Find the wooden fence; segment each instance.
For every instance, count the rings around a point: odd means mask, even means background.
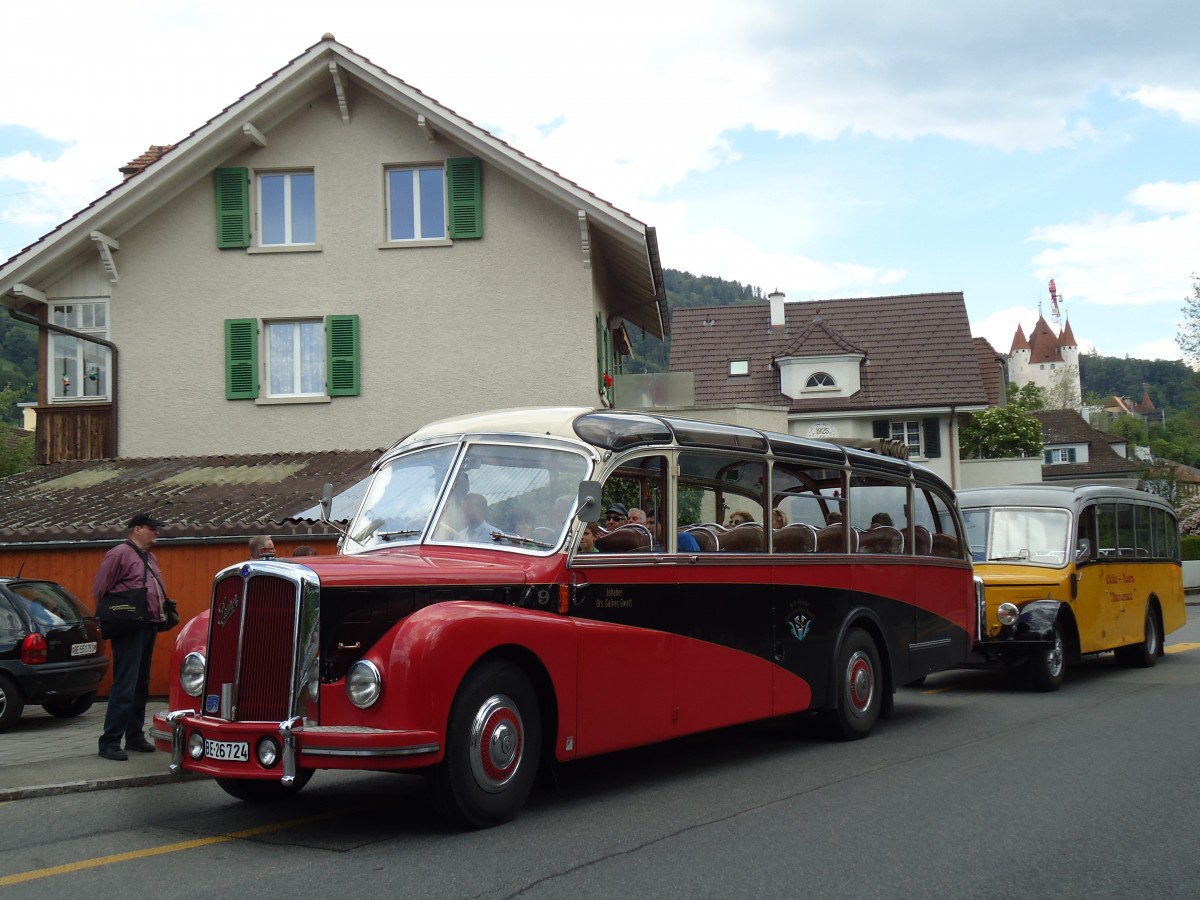
[[[161,541],[153,550],[159,562],[169,596],[177,602],[182,625],[209,607],[214,574],[224,567],[245,560],[248,555],[246,540],[214,542],[197,540],[181,542]],[[113,544],[65,544],[47,548],[0,547],[0,575],[52,579],[64,586],[90,609],[95,609],[90,585],[105,553]],[[171,676],[171,656],[177,630],[159,635],[152,663],[151,696],[166,697]],[[336,553],[336,542],[317,535],[273,539],[279,556],[287,556],[294,547],[307,544],[323,555]],[[111,680],[111,670],[100,684],[100,696],[107,696]]]

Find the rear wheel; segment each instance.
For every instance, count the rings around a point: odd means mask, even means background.
[[[1144,637],[1142,642],[1136,645],[1119,648],[1116,652],[1117,659],[1123,665],[1131,667],[1147,668],[1155,665],[1161,650],[1161,631],[1155,610],[1152,606],[1147,608],[1144,627]]]
[[[278,779],[266,780],[215,778],[216,783],[229,795],[239,800],[250,803],[268,803],[284,801],[294,798],[299,793],[312,777],[313,769],[299,770],[293,783],[286,786]]]
[[[81,715],[92,707],[96,697],[95,691],[78,697],[54,701],[43,704],[43,709],[52,716],[62,718],[72,718]]]
[[[1033,685],[1038,691],[1047,692],[1057,691],[1065,681],[1067,667],[1064,636],[1057,620],[1052,627],[1051,645],[1031,656],[1029,660],[1029,672]]]
[[[24,701],[14,681],[4,674],[0,674],[0,732],[5,731],[19,720],[24,708]]]
[[[541,715],[537,700],[527,678],[514,664],[494,659],[478,666],[467,674],[452,704],[447,729],[444,761],[427,775],[433,801],[440,814],[451,822],[475,828],[489,827],[512,819],[523,806],[535,782],[541,751]]]
[[[866,631],[855,627],[848,632],[839,653],[836,673],[838,694],[838,708],[825,711],[823,715],[827,729],[834,738],[845,740],[856,740],[868,735],[878,720],[883,700],[879,654],[875,642]]]

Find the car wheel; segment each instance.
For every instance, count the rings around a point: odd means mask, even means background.
[[[24,708],[24,701],[14,681],[6,675],[0,673],[0,732],[5,731],[19,720]]]
[[[878,720],[883,700],[879,654],[875,642],[865,630],[854,628],[848,632],[839,653],[836,673],[838,696],[837,708],[824,711],[823,716],[828,731],[835,739],[856,740],[868,735]]]
[[[268,780],[215,778],[216,783],[230,796],[247,803],[270,803],[284,801],[294,798],[311,779],[314,770],[307,769],[298,771],[292,784],[286,786],[277,779]]]
[[[1144,636],[1142,642],[1136,645],[1119,648],[1116,652],[1117,661],[1125,666],[1141,668],[1153,667],[1157,662],[1161,649],[1161,633],[1158,623],[1158,619],[1153,607],[1147,607],[1144,626]]]
[[[427,775],[433,801],[440,814],[452,823],[475,828],[490,827],[513,819],[523,806],[536,779],[541,750],[541,717],[537,699],[526,676],[513,664],[493,659],[477,667],[467,674],[452,704],[447,727],[444,760]]]
[[[96,697],[95,691],[73,698],[54,701],[43,704],[42,708],[52,716],[60,718],[72,718],[81,715],[92,707]]]
[[[1031,656],[1028,662],[1031,679],[1036,690],[1044,692],[1053,692],[1058,690],[1064,682],[1067,668],[1064,636],[1057,620],[1052,627],[1051,645]]]

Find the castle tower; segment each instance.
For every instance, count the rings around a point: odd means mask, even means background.
[[[1078,345],[1068,321],[1060,334],[1056,334],[1044,317],[1040,315],[1027,340],[1021,326],[1017,328],[1009,355],[1010,380],[1019,387],[1032,383],[1046,390],[1048,402],[1052,408],[1080,408],[1082,395],[1079,370]]]

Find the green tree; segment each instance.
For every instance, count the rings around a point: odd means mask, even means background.
[[[990,459],[1039,455],[1043,447],[1043,437],[1040,423],[1017,406],[990,407],[972,414],[963,424],[960,431],[961,457],[971,459]]]
[[[1194,365],[1200,365],[1200,277],[1193,273],[1192,278],[1192,291],[1191,296],[1185,298],[1185,304],[1182,310],[1184,318],[1176,340],[1185,358]]]
[[[1047,408],[1047,401],[1046,390],[1042,387],[1031,382],[1019,387],[1014,382],[1009,382],[1006,387],[1007,406],[1022,412],[1029,412]]]
[[[33,466],[34,458],[34,434],[28,434],[18,437],[16,431],[0,424],[0,478],[26,471]]]

